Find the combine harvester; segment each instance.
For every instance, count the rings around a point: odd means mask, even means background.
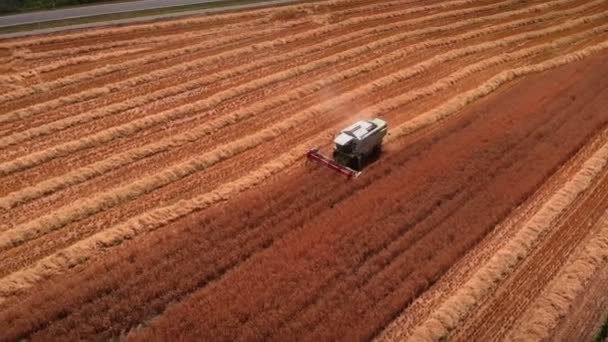
[[[356,178],[361,173],[361,169],[380,154],[382,140],[387,132],[387,125],[385,121],[376,118],[371,120],[364,120],[357,122],[341,131],[334,140],[334,144],[333,159],[332,159],[321,154],[318,148],[311,149],[307,154],[308,159],[316,161],[350,178]]]

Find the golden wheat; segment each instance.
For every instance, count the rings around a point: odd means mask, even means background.
[[[506,336],[506,340],[515,341],[547,340],[559,322],[570,310],[576,297],[585,290],[585,286],[599,268],[608,266],[608,215],[604,215],[597,224],[600,228],[599,232],[593,236],[580,252],[572,256],[557,276],[551,282],[541,294],[519,319],[520,324],[510,334]]]
[[[145,64],[173,58],[205,50],[214,45],[214,42],[206,42],[156,54],[152,54],[121,63],[69,76],[49,82],[34,85],[23,90],[0,95],[0,102],[6,102],[16,100],[24,97],[74,84],[112,73],[120,70],[124,70]],[[405,10],[350,19],[344,21],[337,24],[329,25],[302,33],[282,38],[251,45],[222,53],[217,55],[206,57],[207,63],[213,63],[248,53],[284,45],[303,39],[316,38],[348,25],[355,25],[375,20],[384,20],[414,13],[428,11],[449,6],[452,2],[423,6]],[[500,3],[459,10],[444,12],[429,16],[434,20],[476,13],[490,9],[496,9],[518,3],[521,0],[506,0]],[[427,16],[408,21],[410,25],[420,24],[428,21]],[[248,32],[225,39],[240,39],[248,37],[251,33]],[[455,0],[459,5],[463,0]],[[475,0],[465,0],[472,2]]]
[[[360,96],[380,87],[384,87],[423,72],[433,65],[438,65],[448,60],[458,58],[470,53],[505,45],[504,40],[511,43],[545,35],[549,32],[556,32],[557,27],[525,33],[489,43],[483,43],[448,52],[430,59],[435,64],[430,64],[426,61],[400,72],[386,76],[369,84],[361,86],[350,92],[343,94],[329,104],[323,103],[303,112],[297,114],[260,132],[230,143],[209,152],[117,189],[112,190],[93,197],[77,205],[67,206],[53,213],[16,227],[0,235],[0,248],[9,248],[28,240],[126,201],[130,200],[155,189],[176,181],[272,139],[331,109],[336,104],[347,103]],[[142,148],[102,162],[90,168],[85,168],[46,183],[46,188],[31,189],[2,198],[2,206],[9,207],[29,197],[48,193],[50,189],[62,188],[70,184],[82,181],[111,169],[118,164],[124,164],[125,160],[167,149],[175,143],[175,138],[166,142]],[[489,63],[481,62],[438,81],[434,84],[409,96],[424,96],[431,94],[452,84],[456,81],[490,66],[506,62],[509,59],[527,57],[554,47],[567,44],[608,30],[608,24],[539,47],[526,49],[522,52],[507,54],[491,59]],[[209,128],[204,127],[198,131],[178,138],[187,141],[193,141],[209,132]],[[393,130],[391,140],[399,137],[403,132],[404,124]],[[586,22],[586,18],[582,18],[579,22]],[[595,19],[603,17],[599,14]]]
[[[271,57],[260,60],[229,70],[225,71],[180,85],[164,89],[104,108],[63,119],[8,136],[0,139],[0,147],[16,144],[35,137],[52,133],[79,123],[88,122],[97,118],[112,114],[146,104],[148,102],[170,97],[201,86],[231,77],[248,73],[258,68],[294,58],[326,49],[359,36],[360,32],[346,35],[325,41],[323,43],[302,48],[284,55]],[[449,30],[473,23],[495,19],[495,15],[487,18],[478,18],[458,23],[412,31],[385,38],[363,46],[351,49],[337,55],[332,59],[335,62],[390,45],[409,38],[421,35]],[[418,44],[422,48],[446,44],[486,34],[507,28],[519,26],[522,22],[518,21],[507,25],[497,25],[468,33],[464,36],[460,35],[446,40],[437,41],[436,43],[422,46]],[[21,118],[27,117],[34,114],[31,106],[30,111],[13,113]],[[188,63],[188,68],[196,68],[199,61],[192,64]],[[501,18],[506,17],[514,12],[500,13]],[[372,31],[377,29],[373,28],[368,30]]]
[[[82,263],[89,259],[98,249],[118,243],[125,238],[131,238],[146,231],[156,229],[170,221],[228,198],[243,190],[256,185],[301,159],[304,153],[315,140],[311,140],[282,155],[246,176],[230,183],[224,184],[214,191],[186,200],[182,200],[173,205],[156,209],[132,218],[117,226],[105,230],[36,262],[33,266],[10,274],[0,280],[0,295],[9,296],[69,267]],[[426,113],[426,117],[448,116],[462,109],[461,103],[470,103],[494,91],[501,85],[518,77],[551,69],[581,59],[604,49],[608,48],[608,41],[537,64],[505,71],[495,78],[479,87],[441,105],[437,108]],[[558,207],[563,206],[565,200],[571,196],[572,192],[560,192],[558,198],[553,198],[549,205],[543,207],[532,223],[525,228],[515,240],[517,251],[530,245],[530,237],[536,235],[538,226],[552,220]],[[588,181],[597,164],[595,159],[593,165],[585,165],[585,174],[581,173],[567,184],[568,190],[575,191]],[[508,264],[514,255],[504,252],[494,256],[500,260],[498,266]],[[437,321],[445,329],[441,320],[431,320],[426,329],[421,328],[420,337],[424,339],[429,326],[437,326]],[[457,302],[471,305],[474,297],[465,293]],[[606,155],[597,156],[597,160],[608,161],[608,145],[601,149]],[[448,322],[453,322],[459,319],[452,313],[447,313]],[[496,276],[495,267],[486,267],[487,272]],[[407,134],[411,129],[410,125],[405,129],[401,129],[399,134]],[[488,276],[481,276],[481,282],[487,285]],[[447,304],[442,308],[449,311],[452,306]],[[478,293],[479,286],[475,286],[472,294]],[[315,137],[327,135],[327,131]],[[455,308],[461,308],[459,303]]]
[[[42,74],[55,71],[59,69],[84,63],[99,61],[103,59],[114,58],[136,53],[145,51],[149,48],[132,48],[130,49],[125,49],[117,51],[108,52],[92,55],[81,56],[67,59],[63,59],[59,61],[45,64],[36,68],[23,72],[17,74],[16,76],[22,79],[28,78],[33,75],[38,76]],[[7,77],[14,76],[12,75],[7,75]]]
[[[201,65],[205,65],[246,53],[288,44],[296,41],[320,36],[345,26],[364,22],[368,20],[387,19],[395,14],[381,14],[374,17],[359,18],[345,21],[318,29],[308,31],[285,38],[268,41],[224,52],[218,55],[210,56],[197,60],[195,65],[189,64],[181,64],[140,76],[115,84],[89,90],[66,97],[50,101],[52,105],[45,103],[40,104],[37,109],[27,108],[0,116],[0,122],[4,122],[23,118],[55,108],[59,105],[64,105],[91,99],[102,95],[151,81],[167,75],[181,72]],[[122,63],[74,75],[61,79],[27,88],[16,92],[0,95],[0,101],[14,100],[29,95],[45,91],[109,73],[143,63],[162,59],[171,58],[203,49],[206,42],[180,49],[144,57],[137,60]],[[518,2],[518,0],[507,0],[500,3],[471,9],[451,11],[402,22],[399,26],[382,27],[374,30],[376,33],[447,17],[455,17],[480,11],[504,7]],[[401,11],[402,15],[418,12],[429,8],[429,6],[424,6]],[[357,37],[364,33],[369,35],[369,32],[356,32],[349,34],[350,38]],[[250,34],[244,34],[240,36],[229,37],[225,39],[242,38]],[[557,0],[556,2],[568,2],[576,0]],[[442,8],[448,6],[451,2],[441,4]],[[457,0],[457,4],[463,0]],[[465,0],[471,2],[474,0]]]
[[[370,72],[384,64],[403,58],[404,51],[387,55],[363,65],[335,74],[331,77],[298,88],[274,99],[256,103],[252,106],[214,120],[200,127],[179,135],[170,137],[158,142],[128,151],[60,176],[10,194],[0,199],[0,207],[9,208],[19,203],[36,198],[60,189],[83,182],[104,173],[148,156],[195,141],[216,130],[302,97],[338,81],[351,78],[363,72]],[[473,64],[427,87],[404,94],[397,98],[399,104],[433,94],[478,71],[515,59],[522,58],[573,42],[607,30],[606,25],[549,43],[526,49],[516,53],[508,53]],[[377,81],[374,86],[385,86],[387,82],[399,81],[413,76],[441,63],[458,58],[470,53],[505,45],[502,40],[452,51],[425,61],[385,79],[385,82]],[[565,25],[561,28],[551,28],[514,36],[504,40],[511,43],[572,27],[580,23],[604,18],[608,14],[599,14],[582,18]],[[395,99],[388,99],[366,111],[379,115],[395,108]],[[414,51],[428,46],[425,42],[405,50]]]
[[[341,60],[357,53],[362,53],[379,45],[372,42],[370,45],[330,57],[296,68],[263,78],[215,95],[210,98],[191,104],[182,106],[103,131],[91,136],[36,153],[31,154],[0,165],[0,174],[7,174],[21,170],[85,148],[92,147],[120,136],[126,135],[165,121],[183,116],[193,112],[208,109],[228,99],[257,88],[308,72]],[[315,91],[326,85],[378,68],[383,64],[389,63],[405,57],[409,53],[434,46],[444,45],[486,34],[478,30],[450,38],[442,38],[417,44],[367,63],[343,73],[336,74],[330,78],[294,91],[271,103],[275,106]],[[482,50],[504,45],[501,40],[488,44],[482,44],[457,50],[444,54],[432,59],[432,63],[422,63],[395,74],[391,77],[386,77],[374,82],[371,89],[383,87],[391,83],[403,80],[425,71],[431,66]],[[0,145],[4,146],[22,141],[28,137],[43,134],[46,130],[50,131],[71,125],[71,118],[57,123],[17,134],[0,139]],[[504,40],[509,43],[564,30],[590,20],[595,20],[604,16],[600,14],[579,19],[556,27],[519,35]],[[246,118],[252,116],[235,113],[226,122],[236,122],[235,118]],[[128,106],[133,107],[141,104],[134,98],[135,103],[118,104],[114,107]],[[92,112],[84,115],[95,116],[99,113]],[[261,106],[265,110],[270,106]],[[506,25],[507,29],[512,26]]]
[[[43,44],[49,44],[60,43],[104,36],[116,35],[126,33],[144,33],[148,31],[158,31],[164,29],[177,28],[181,27],[186,28],[193,25],[204,24],[211,24],[225,20],[238,20],[238,22],[229,25],[228,28],[235,27],[245,27],[270,21],[268,15],[277,11],[277,9],[260,9],[241,13],[228,13],[220,15],[210,16],[201,16],[172,19],[168,19],[158,22],[132,24],[127,26],[103,28],[59,35],[43,36],[35,36],[0,42],[0,48],[17,48],[25,46],[31,47]],[[285,6],[279,10],[290,10],[290,8],[300,8],[307,5],[298,4]],[[209,29],[205,26],[204,30]]]
[[[448,76],[437,81],[429,86],[405,93],[393,98],[383,100],[365,111],[371,116],[376,116],[393,111],[406,104],[425,96],[429,96],[442,90],[451,88],[455,83],[480,71],[515,60],[521,59],[564,46],[570,45],[591,37],[608,32],[607,24],[572,35],[560,38],[549,43],[523,49],[516,52],[504,53],[464,67]],[[602,20],[608,18],[607,12],[570,21],[562,25],[537,31],[533,31],[511,36],[501,40],[481,44],[457,50],[453,50],[445,54],[439,55],[417,65],[416,68],[420,70],[426,70],[441,63],[500,46],[506,46],[524,40],[540,37],[572,28],[577,25],[595,20]]]
[[[230,36],[212,41],[189,45],[185,47],[148,55],[116,64],[108,65],[100,68],[71,75],[62,78],[47,82],[33,85],[23,90],[0,95],[0,102],[7,102],[16,100],[43,92],[54,90],[73,84],[84,81],[89,80],[122,70],[125,70],[150,63],[157,62],[177,57],[210,49],[220,44],[228,44],[251,36],[251,33]],[[229,51],[222,54],[210,56],[206,57],[208,63],[216,62],[224,58],[228,58],[233,55]],[[254,33],[260,36],[273,32],[274,28],[269,30]],[[241,48],[249,51],[253,51],[252,46]],[[233,51],[242,51],[238,49]]]
[[[608,144],[605,144],[590,158],[584,163],[579,171],[560,189],[547,200],[542,206],[524,225],[509,242],[492,256],[490,260],[476,271],[468,281],[434,311],[428,319],[415,329],[411,337],[412,339],[426,341],[443,339],[477,304],[494,286],[510,272],[516,264],[526,256],[537,242],[542,233],[549,229],[562,212],[572,204],[579,194],[586,190],[608,163]],[[492,81],[482,86],[480,90],[463,97],[463,102],[473,101],[493,90],[496,86],[523,75],[538,72],[559,66],[582,58],[603,49],[608,48],[608,41],[561,57],[555,58],[544,63],[506,71]],[[453,111],[460,106],[453,103],[446,107]]]
[[[125,40],[119,40],[107,42],[96,42],[95,44],[87,45],[81,45],[77,47],[68,47],[56,50],[52,50],[40,52],[33,52],[25,57],[27,61],[37,61],[37,60],[62,58],[64,56],[72,56],[99,51],[105,51],[118,48],[130,48],[134,46],[139,46],[153,44],[165,43],[177,40],[189,39],[203,37],[209,34],[206,30],[204,33],[198,32],[183,32],[159,36],[154,36],[143,38],[137,38]]]

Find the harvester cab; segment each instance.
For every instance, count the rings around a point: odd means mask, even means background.
[[[362,120],[351,125],[342,130],[334,139],[334,143],[333,160],[321,154],[317,148],[312,149],[307,153],[308,158],[320,162],[324,165],[347,176],[349,178],[358,177],[363,167],[380,155],[382,140],[387,132],[387,125],[385,121],[377,118],[369,120]]]

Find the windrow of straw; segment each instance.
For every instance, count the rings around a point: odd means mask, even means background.
[[[581,168],[565,185],[549,198],[542,206],[524,225],[520,231],[485,264],[478,269],[465,284],[435,310],[427,320],[415,329],[411,337],[415,340],[425,341],[438,340],[445,338],[484,297],[502,279],[517,265],[519,261],[525,258],[536,244],[543,233],[552,227],[557,218],[576,200],[577,196],[587,189],[594,181],[597,175],[605,168],[608,161],[608,144],[605,144],[590,158],[583,164]],[[453,113],[455,109],[463,106],[497,89],[499,85],[526,74],[539,72],[575,61],[608,47],[608,41],[540,64],[528,66],[506,71],[483,85],[478,89],[453,100],[446,104],[445,109],[430,113],[428,122],[436,122],[438,118],[443,118]],[[405,134],[412,131],[413,126],[404,126],[400,133]],[[422,127],[418,123],[417,128]]]
[[[179,40],[190,39],[208,36],[210,34],[207,30],[203,32],[183,32],[158,36],[140,37],[132,39],[103,42],[96,42],[90,45],[82,45],[75,47],[68,47],[40,52],[32,52],[25,57],[25,60],[30,61],[36,61],[54,58],[60,58],[64,56],[74,56],[87,53],[93,53],[99,51],[105,51],[118,48],[130,48],[145,45],[172,42]]]
[[[97,118],[134,108],[147,103],[172,96],[232,77],[243,75],[252,72],[257,69],[318,52],[360,37],[402,27],[407,22],[398,22],[388,25],[374,27],[333,38],[283,54],[256,60],[252,62],[179,85],[159,90],[153,93],[140,96],[124,102],[71,117],[23,132],[19,132],[14,135],[0,139],[0,146],[4,147],[13,144],[38,136],[48,134],[57,130],[69,127],[79,123],[85,123]],[[205,60],[196,60],[157,70],[149,74],[135,77],[113,84],[111,88],[103,87],[87,91],[84,99],[80,93],[36,105],[9,113],[4,117],[8,119],[25,118],[48,111],[59,106],[78,102],[93,97],[89,95],[103,94],[109,91],[115,92],[130,87],[155,79],[159,79],[203,66],[208,62]],[[417,30],[389,37],[350,51],[365,53],[372,49],[378,49],[411,37],[436,32],[444,27]],[[350,57],[355,55],[343,53],[339,56]]]
[[[572,256],[557,276],[527,310],[525,314],[519,320],[520,324],[512,333],[507,336],[507,340],[520,341],[537,341],[549,339],[560,320],[569,312],[575,300],[585,289],[588,282],[601,267],[608,267],[608,215],[605,214],[597,224],[600,228],[599,232],[593,236],[580,252]]]
[[[175,108],[99,132],[93,135],[21,157],[0,165],[0,174],[10,174],[83,149],[93,147],[116,138],[125,136],[160,123],[178,118],[210,108],[222,102],[263,86],[285,80],[337,62],[372,49],[376,49],[390,42],[380,42],[367,45],[335,55],[298,67],[265,77],[219,93],[200,101]],[[453,37],[436,39],[416,44],[350,70],[330,78],[304,87],[308,89],[297,89],[298,96],[304,96],[318,90],[323,86],[364,73],[406,57],[410,53],[423,49],[445,45],[488,34],[488,29],[479,29]],[[101,110],[83,114],[74,118],[70,118],[19,133],[0,139],[0,146],[6,146],[20,142],[34,136],[44,135],[72,125],[81,120],[88,121],[100,116],[108,115],[107,111]],[[430,65],[478,52],[477,47],[468,47],[441,55],[443,59],[437,58],[432,62],[408,69],[395,75],[400,81],[425,71]],[[602,14],[583,18],[552,28],[521,36],[524,39],[532,38],[537,34],[542,36],[570,28],[584,22],[598,18]],[[105,108],[112,113],[142,105],[151,99],[147,97],[142,99],[135,99]],[[204,83],[217,81],[219,77],[229,77],[231,74],[220,74],[199,80]],[[387,85],[396,80],[385,78],[376,82],[375,88]],[[508,29],[514,26],[508,23],[503,26],[499,24],[491,28],[493,32],[498,29]],[[173,93],[162,92],[149,94],[155,98],[169,96]],[[481,45],[481,50],[499,46],[501,41],[488,45]],[[279,101],[283,104],[285,99],[293,99],[294,91],[288,96],[283,96]],[[193,84],[184,84],[185,89],[192,89]],[[518,40],[507,38],[507,43]],[[522,24],[518,22],[516,27]]]
[[[0,248],[9,248],[73,222],[84,218],[128,200],[131,200],[143,194],[181,179],[185,177],[245,151],[256,147],[279,136],[313,118],[321,115],[330,110],[338,103],[348,103],[360,96],[390,85],[424,72],[431,66],[441,64],[448,60],[457,59],[472,52],[479,52],[479,45],[485,49],[504,45],[500,40],[491,43],[485,43],[456,50],[432,58],[433,64],[421,62],[424,66],[417,65],[402,71],[386,76],[367,85],[363,85],[332,100],[318,105],[290,117],[266,129],[241,139],[229,143],[202,155],[191,159],[180,164],[172,166],[156,174],[143,178],[123,187],[111,190],[93,197],[82,203],[65,207],[53,213],[17,227],[0,235]],[[566,44],[581,37],[594,35],[599,28],[576,35],[570,39],[563,39],[555,44]],[[511,42],[528,39],[535,33],[530,32],[515,36],[504,39]],[[66,179],[81,181],[84,177],[82,171],[66,176]],[[192,141],[194,137],[204,135],[210,131],[204,126],[198,134],[186,136],[186,140]],[[93,168],[84,170],[84,175],[99,175],[102,170]],[[152,149],[144,147],[143,151],[134,151],[139,155],[152,153]],[[480,68],[469,68],[469,75],[477,72]],[[540,37],[548,33],[549,28],[537,33]],[[504,63],[504,57],[494,60],[495,64]],[[553,46],[549,45],[540,48],[535,52],[540,52]],[[52,182],[50,187],[58,187],[62,182]],[[170,141],[160,148],[165,149],[174,142]],[[525,52],[521,57],[527,57],[532,52]],[[361,72],[368,70],[364,68],[354,71]],[[265,85],[255,84],[256,89]],[[440,80],[441,85],[450,83]],[[103,170],[107,170],[109,165],[105,164]],[[130,126],[126,126],[123,131],[128,131]],[[110,159],[112,164],[117,164],[115,160]],[[106,137],[111,141],[113,135]],[[396,132],[400,132],[399,127]]]
[[[58,79],[30,86],[21,91],[16,91],[0,95],[0,103],[3,103],[20,99],[29,96],[45,92],[56,90],[63,87],[82,82],[123,70],[128,70],[143,65],[171,59],[210,49],[219,45],[232,43],[250,37],[250,33],[219,38],[213,41],[208,41],[162,52],[150,54],[134,59],[71,75]],[[219,61],[224,58],[229,58],[244,52],[253,52],[255,44],[250,46],[228,51],[217,55],[207,57],[207,62],[211,63]],[[275,31],[273,29],[255,34],[261,36]]]
[[[395,139],[403,135],[407,135],[447,118],[474,101],[491,93],[497,89],[502,85],[517,78],[528,74],[540,72],[558,67],[573,62],[581,60],[590,55],[598,52],[608,47],[608,42],[604,41],[593,46],[588,47],[582,50],[548,60],[546,62],[504,71],[489,80],[479,87],[454,98],[444,105],[440,107],[425,113],[392,130],[389,140]]]
[[[8,296],[32,285],[44,278],[60,272],[67,268],[85,262],[99,249],[119,243],[123,240],[160,227],[173,220],[227,199],[244,190],[254,186],[299,161],[314,140],[311,139],[288,152],[265,164],[260,168],[233,182],[225,184],[211,192],[164,207],[154,209],[130,219],[123,223],[93,235],[47,257],[35,263],[32,267],[12,273],[0,280],[0,294]],[[463,106],[489,94],[500,86],[518,77],[551,69],[586,57],[608,47],[608,41],[534,65],[508,70],[477,88],[443,104],[437,108],[423,114],[424,117],[445,118],[461,110]],[[538,236],[538,229],[559,214],[559,208],[564,206],[564,199],[572,198],[573,193],[564,190],[546,206],[541,209],[534,219],[512,242],[527,249],[533,236]],[[605,164],[608,159],[608,145],[601,149],[606,155],[596,156],[591,165],[585,164],[585,173],[580,173],[567,184],[568,190],[580,189],[594,168],[597,160],[603,160]],[[492,260],[497,260],[500,265],[516,262],[518,256],[506,253],[498,253]],[[458,299],[458,302],[469,303],[480,287],[464,287],[461,291],[473,289],[471,293],[465,293],[458,298],[469,298],[469,300]],[[413,130],[413,126],[405,124],[398,128],[398,135],[404,135]],[[494,268],[484,268],[488,274],[495,274]],[[445,308],[460,308],[461,306],[446,305]],[[431,336],[418,333],[423,340]],[[319,139],[327,131],[312,139]],[[443,326],[441,320],[434,320]],[[448,322],[455,322],[453,318]],[[436,322],[430,326],[437,326]],[[420,328],[424,332],[428,329]],[[454,318],[452,314],[447,316]]]
[[[42,92],[56,89],[80,82],[89,80],[121,70],[125,70],[149,63],[161,61],[209,49],[209,44],[215,45],[214,42],[206,42],[168,51],[152,54],[128,61],[69,76],[49,82],[34,85],[23,90],[0,95],[0,103],[11,101]],[[206,57],[208,63],[213,63],[240,55],[284,45],[303,39],[316,38],[341,28],[363,24],[370,21],[385,20],[409,15],[413,13],[430,11],[454,5],[451,2],[412,8],[405,10],[366,16],[361,18],[354,18],[343,21],[337,24],[328,25],[312,30],[282,38],[251,45],[222,53],[218,55]],[[441,13],[429,16],[435,20],[479,12],[508,6],[520,2],[520,0],[506,0],[500,3]],[[423,17],[409,21],[410,25],[414,25],[426,22],[429,18]],[[249,32],[226,38],[227,39],[240,39],[245,38],[251,34]],[[463,1],[474,2],[474,0],[455,0],[459,4]]]
[[[194,25],[206,25],[223,24],[230,21],[230,27],[244,27],[271,21],[269,16],[278,11],[286,11],[303,9],[317,6],[313,4],[297,4],[285,6],[279,9],[265,9],[210,16],[200,16],[184,18],[180,18],[172,20],[165,20],[158,22],[135,24],[126,26],[105,28],[75,32],[61,35],[41,36],[34,36],[0,43],[0,48],[10,48],[24,46],[35,46],[45,44],[51,44],[82,40],[83,39],[115,35],[139,33],[144,34],[150,31],[157,32],[164,29],[188,28]],[[362,0],[341,0],[337,1],[328,1],[327,4],[337,3],[341,2],[346,3],[358,2]],[[208,26],[204,26],[205,30],[210,28]],[[374,7],[369,6],[370,10]]]
[[[364,64],[361,68],[355,67],[326,79],[296,89],[275,99],[258,103],[250,107],[216,119],[203,126],[175,136],[116,155],[88,166],[75,170],[63,175],[20,190],[10,194],[0,199],[0,207],[10,208],[18,204],[88,180],[120,167],[157,153],[181,146],[187,143],[194,142],[210,133],[247,118],[254,116],[315,91],[333,83],[356,76],[362,70],[370,71]],[[394,99],[388,99],[367,110],[377,116],[392,110],[398,105],[403,105],[405,101],[410,102],[436,93],[452,86],[459,81],[482,70],[517,59],[521,59],[578,41],[594,35],[608,31],[608,24],[560,39],[553,42],[525,49],[517,52],[507,53],[472,64],[426,87],[409,92]],[[489,48],[503,45],[503,41],[495,41],[448,52],[434,57],[430,60],[422,62],[410,68],[379,80],[370,86],[364,88],[364,92],[379,86],[387,86],[389,82],[399,81],[425,71],[435,65],[459,58],[471,51],[479,52],[478,47]],[[514,36],[507,39],[512,43],[524,39],[529,39],[535,32],[526,32],[516,39]],[[369,66],[379,68],[382,63],[372,61]],[[595,20],[605,18],[608,14],[593,16]],[[587,22],[587,18],[581,18],[580,22]],[[360,95],[360,90],[355,93]]]
[[[141,47],[139,48],[133,48],[101,53],[93,55],[88,55],[65,59],[55,62],[45,64],[33,69],[14,75],[7,75],[4,77],[16,76],[22,78],[26,78],[31,77],[32,74],[38,76],[42,74],[55,71],[62,68],[73,66],[84,63],[93,62],[104,59],[114,58],[136,53],[148,50],[149,48]]]
[[[548,43],[523,49],[515,52],[504,53],[467,66],[429,86],[385,100],[368,109],[367,113],[372,116],[376,116],[393,111],[423,96],[427,96],[452,87],[457,82],[477,72],[512,61],[527,58],[545,52],[571,45],[588,38],[608,32],[607,24],[572,35],[563,37]],[[570,21],[557,27],[536,31],[528,32],[512,36],[503,40],[475,45],[471,50],[463,49],[463,51],[453,50],[454,58],[462,57],[474,53],[475,48],[482,52],[488,47],[505,46],[523,40],[531,39],[545,35],[544,33],[539,35],[540,31],[553,33],[572,28],[576,25],[596,20],[605,20],[608,16],[607,12]],[[418,66],[423,69],[427,69],[431,66],[453,59],[447,59],[442,55],[438,55]]]
[[[393,14],[389,13],[343,21],[339,23],[281,38],[234,49],[218,54],[199,59],[191,63],[181,63],[165,69],[160,69],[145,75],[141,75],[116,83],[70,95],[9,113],[0,116],[0,122],[12,121],[41,113],[60,106],[91,99],[103,95],[159,79],[168,75],[176,74],[194,68],[234,57],[239,55],[276,47],[303,40],[319,37],[348,26],[364,23],[368,21],[391,18]],[[137,65],[180,56],[186,54],[206,49],[210,43],[201,43],[187,47],[144,57],[131,61],[113,65],[107,67],[85,72],[54,81],[36,85],[20,92],[16,92],[0,95],[0,102],[15,99],[49,89],[53,89],[88,79],[98,77],[119,70],[127,69]],[[382,25],[372,28],[365,28],[349,34],[347,39],[353,39],[365,35],[383,32],[448,17],[456,17],[490,9],[498,9],[518,2],[518,0],[507,0],[501,3],[471,9],[450,11],[410,20],[406,20],[392,25]],[[415,7],[405,11],[404,15],[419,11],[430,6]],[[251,36],[248,33],[225,38],[231,41]],[[570,2],[576,0],[556,0],[555,3]],[[445,2],[441,6],[447,6],[452,2]],[[215,41],[216,45],[221,42]]]
[[[158,37],[154,36],[123,41],[114,41],[93,45],[62,49],[29,54],[25,59],[29,61],[49,58],[60,59],[50,63],[46,63],[38,67],[18,73],[6,75],[4,77],[15,77],[28,78],[34,75],[40,75],[63,68],[91,62],[95,62],[124,55],[151,49],[148,45],[161,43],[169,41],[173,42],[196,38],[202,36],[202,33],[192,32],[188,32]],[[251,33],[250,38],[268,35],[278,30],[277,29],[259,30]],[[235,39],[230,37],[226,37],[221,39],[214,39],[211,45],[226,44],[232,43]],[[81,54],[101,50],[101,53],[81,55]],[[119,48],[124,46],[124,49],[107,52],[104,51]],[[62,56],[71,56],[67,58]]]

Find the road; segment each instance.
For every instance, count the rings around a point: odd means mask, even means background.
[[[4,27],[68,19],[87,17],[99,15],[128,12],[187,5],[206,3],[220,2],[225,0],[140,0],[138,1],[106,4],[98,5],[75,7],[62,9],[31,12],[0,17],[0,27]]]

